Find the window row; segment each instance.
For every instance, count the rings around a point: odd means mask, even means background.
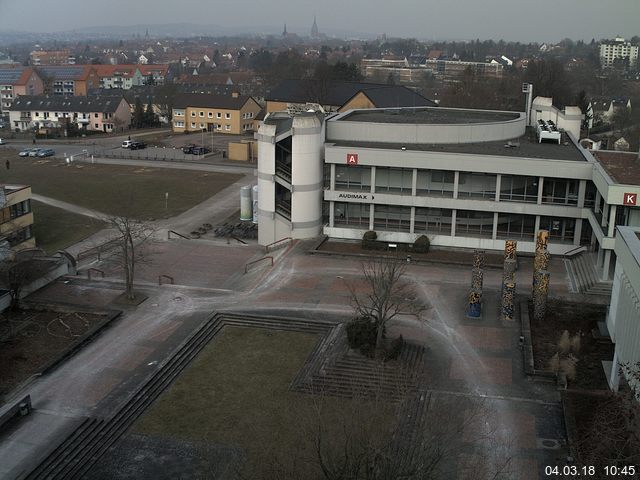
[[[530,176],[504,175],[500,177],[499,195],[495,195],[499,177],[494,174],[467,172],[458,172],[457,197],[493,200],[499,197],[500,201],[509,201],[537,203],[539,192],[539,177]],[[453,198],[456,175],[454,171],[436,170],[422,170],[417,170],[415,190],[417,196],[433,196]],[[393,193],[412,195],[413,187],[413,169],[382,167],[376,167],[374,191],[380,193]],[[578,195],[579,181],[571,179],[543,178],[542,204],[559,204],[573,206],[578,205]],[[335,190],[372,191],[371,181],[373,172],[371,167],[335,165]]]
[[[535,236],[536,215],[498,213],[497,218],[493,212],[473,211],[457,209],[456,213],[455,228],[455,236],[492,238],[495,224],[496,239],[525,239],[532,240]],[[414,233],[425,233],[451,235],[452,228],[453,210],[449,209],[415,207]],[[411,232],[411,206],[374,205],[373,229],[384,231]],[[370,204],[334,202],[334,226],[349,227],[364,229],[369,229]],[[547,229],[552,239],[563,242],[573,242],[575,230],[575,218],[544,217],[540,218],[540,229]]]
[[[231,119],[231,113],[227,112],[223,115],[225,119]],[[222,113],[220,112],[216,112],[215,118],[221,119],[222,117]],[[208,113],[207,111],[207,117],[210,118],[214,118],[213,112],[209,111]],[[205,117],[205,113],[204,111],[200,111],[199,113],[199,117]],[[196,117],[196,111],[191,111],[191,117]]]

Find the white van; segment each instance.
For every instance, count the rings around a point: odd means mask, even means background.
[[[131,140],[125,140],[124,142],[123,140],[121,147],[124,148],[130,148],[131,144],[135,141]]]

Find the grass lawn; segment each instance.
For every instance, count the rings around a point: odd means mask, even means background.
[[[68,247],[86,238],[96,232],[106,227],[105,223],[93,218],[73,213],[32,200],[31,204],[34,215],[34,233],[36,240],[37,247],[42,249],[51,254]]]
[[[17,157],[14,150],[4,149],[0,151],[1,180],[4,183],[10,183],[31,185],[34,193],[54,198],[109,214],[120,214],[146,220],[172,217],[181,213],[207,199],[226,187],[240,179],[242,175],[158,168],[78,163],[68,166],[60,159],[30,159]],[[11,169],[6,171],[4,164],[6,159],[11,160]],[[165,209],[165,192],[169,194],[167,208]]]
[[[319,397],[289,391],[288,387],[318,339],[315,335],[291,332],[276,332],[259,329],[225,327],[224,331],[211,342],[177,380],[145,413],[133,427],[135,433],[165,436],[192,441],[205,441],[244,447],[254,468],[263,468],[265,459],[280,458],[291,462],[295,458],[313,457],[313,446],[310,431],[315,425],[314,420],[322,418],[328,431],[342,427],[340,416],[346,409],[347,400],[323,397],[322,403],[324,414],[319,418],[313,407],[318,405]]]

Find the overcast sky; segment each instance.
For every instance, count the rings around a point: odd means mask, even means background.
[[[240,0],[236,1],[200,0],[167,1],[159,0],[0,0],[0,30],[21,30],[51,32],[91,26],[154,24],[185,22],[237,27],[240,34],[247,27],[271,27],[272,31],[280,31],[285,21],[290,32],[308,35],[315,13],[320,31],[339,30],[429,39],[483,39],[548,42],[568,38],[585,40],[640,35],[640,0],[368,0]]]

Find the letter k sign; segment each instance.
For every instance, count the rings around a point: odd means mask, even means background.
[[[624,197],[623,205],[626,205],[633,206],[637,205],[637,193],[626,193],[625,192]]]

